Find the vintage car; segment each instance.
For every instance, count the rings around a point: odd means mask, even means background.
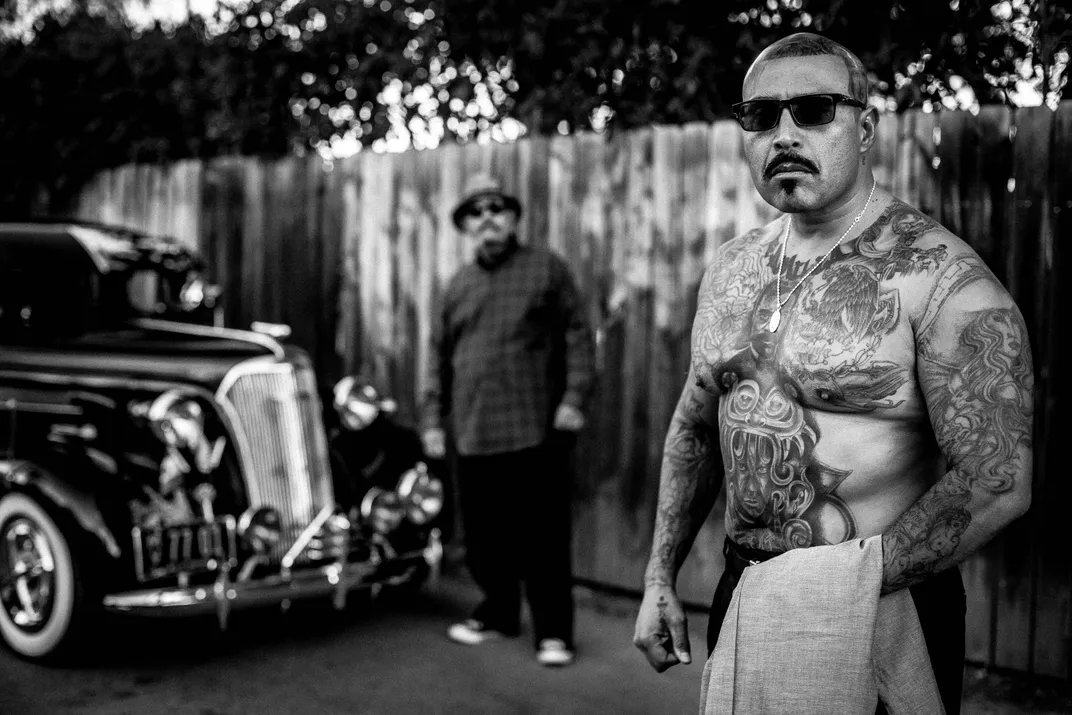
[[[263,324],[244,330],[220,327],[218,297],[197,254],[175,240],[87,222],[36,221],[0,224],[0,637],[16,654],[35,660],[74,652],[104,611],[146,615],[214,614],[224,628],[233,609],[320,596],[344,607],[349,590],[418,583],[435,572],[441,562],[445,491],[435,464],[423,458],[414,432],[390,420],[392,402],[353,376],[322,386],[305,351],[286,342],[286,326]]]

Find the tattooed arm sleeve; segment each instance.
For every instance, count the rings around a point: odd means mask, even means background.
[[[645,585],[661,584],[673,587],[678,572],[696,536],[715,502],[723,477],[723,467],[719,447],[717,423],[718,398],[704,389],[697,380],[694,367],[690,370],[672,418],[665,441],[662,461],[652,550],[645,576]],[[705,331],[709,331],[712,300],[710,286],[712,272],[708,270],[700,287],[697,312],[692,335],[694,355]]]
[[[673,586],[678,572],[699,530],[713,506],[722,482],[722,465],[719,450],[717,430],[708,419],[716,399],[696,384],[691,373],[673,415],[664,446],[652,550],[645,577],[645,585],[660,584]]]
[[[947,472],[884,533],[884,593],[910,586],[939,571],[961,562],[1030,506],[1032,444],[1033,386],[1032,360],[1026,328],[1020,312],[999,283],[976,256],[967,255],[954,260],[941,275],[917,329],[917,370],[938,446],[945,456]]]

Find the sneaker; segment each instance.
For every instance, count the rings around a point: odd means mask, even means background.
[[[551,667],[558,667],[568,665],[572,663],[574,659],[574,652],[568,648],[566,644],[563,640],[555,638],[541,639],[536,657],[537,660],[540,664]]]
[[[467,645],[477,645],[489,640],[501,637],[502,633],[486,627],[484,623],[475,619],[468,619],[464,622],[452,624],[448,630],[448,638],[456,642]]]

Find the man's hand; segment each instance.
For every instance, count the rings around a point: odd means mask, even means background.
[[[423,448],[425,453],[429,458],[436,459],[442,459],[446,453],[446,438],[445,431],[440,428],[429,428],[422,433],[421,438]]]
[[[679,663],[691,664],[691,655],[688,634],[687,618],[674,589],[667,585],[653,584],[646,587],[636,624],[633,642],[642,651],[649,662],[657,672],[662,672]]]
[[[566,403],[561,403],[557,408],[554,418],[553,425],[554,429],[562,431],[573,432],[579,432],[584,426],[586,421],[582,412],[573,406]]]

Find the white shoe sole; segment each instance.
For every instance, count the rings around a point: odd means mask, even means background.
[[[542,665],[550,667],[559,667],[572,664],[574,660],[574,656],[569,653],[556,653],[552,654],[537,654],[537,661]]]
[[[455,642],[466,645],[478,645],[490,640],[494,640],[500,637],[499,633],[492,631],[476,632],[468,628],[461,624],[453,624],[448,630],[447,634],[449,639]]]

